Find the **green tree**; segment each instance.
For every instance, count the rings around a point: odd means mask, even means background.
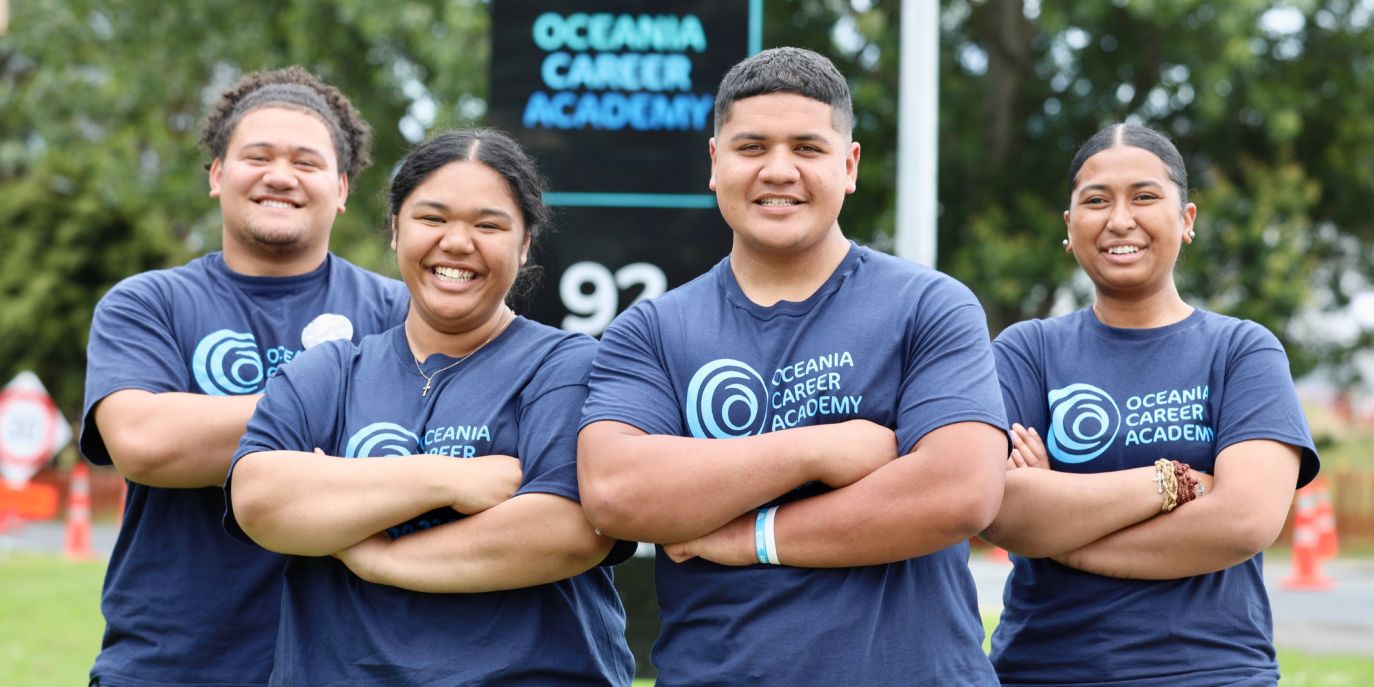
[[[434,0],[384,7],[361,0],[290,0],[266,4],[213,0],[191,4],[139,0],[40,0],[12,4],[9,31],[0,41],[0,255],[0,378],[31,368],[40,375],[69,419],[79,417],[85,366],[84,347],[93,306],[117,280],[147,269],[173,266],[220,244],[218,205],[207,196],[206,156],[196,145],[199,122],[210,102],[244,72],[295,63],[315,71],[349,95],[375,129],[374,166],[354,186],[348,212],[336,222],[333,247],[347,258],[381,271],[394,271],[380,223],[388,166],[431,126],[467,123],[480,117],[486,84],[487,14],[481,0]]]
[[[1323,361],[1339,365],[1371,340],[1369,335],[1333,342],[1324,331],[1303,326],[1299,315],[1317,308],[1336,313],[1367,283],[1357,275],[1370,273],[1374,228],[1366,203],[1374,189],[1374,89],[1374,38],[1367,4],[1343,0],[1277,1],[1142,0],[1089,3],[1056,3],[1015,0],[947,0],[941,3],[940,168],[939,266],[972,286],[986,307],[994,333],[1015,320],[1044,316],[1061,301],[1085,303],[1090,292],[1059,245],[1068,193],[1067,165],[1078,144],[1106,124],[1132,120],[1170,133],[1186,156],[1199,213],[1198,240],[1179,263],[1178,278],[1186,299],[1212,309],[1259,321],[1283,338],[1299,375]],[[806,45],[826,51],[850,77],[858,118],[855,136],[864,143],[860,188],[841,220],[850,234],[888,246],[893,228],[899,2],[770,2],[765,43]]]

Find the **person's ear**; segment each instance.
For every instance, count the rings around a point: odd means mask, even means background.
[[[209,170],[209,196],[213,198],[220,198],[222,179],[222,163],[220,158],[216,157],[211,163]]]
[[[716,189],[716,176],[717,154],[716,139],[712,136],[708,141],[708,150],[711,163],[711,167],[710,176],[708,182],[708,187],[713,193]]]

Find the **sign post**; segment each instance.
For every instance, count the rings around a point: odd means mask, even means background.
[[[587,0],[573,4],[560,0],[495,0],[492,10],[490,124],[514,135],[539,162],[551,185],[545,201],[555,208],[555,227],[534,257],[549,277],[534,295],[526,313],[534,319],[569,330],[599,335],[617,314],[639,300],[653,297],[702,273],[729,252],[730,234],[707,187],[710,171],[707,142],[713,131],[714,90],[729,67],[760,48],[762,0]]]

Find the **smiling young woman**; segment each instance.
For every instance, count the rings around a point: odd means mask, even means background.
[[[566,333],[516,316],[505,301],[549,212],[542,203],[542,180],[516,141],[491,129],[445,132],[421,144],[401,162],[389,194],[391,242],[411,298],[405,324],[355,345],[322,345],[299,357],[270,384],[230,470],[227,524],[266,548],[289,555],[273,684],[488,683],[543,685],[630,684],[634,665],[624,640],[624,614],[605,564],[614,542],[594,531],[580,509],[576,475],[576,431],[595,343],[585,335]]]
[[[1093,282],[1097,292],[1095,311],[1108,322],[1127,327],[1160,326],[1183,319],[1193,310],[1179,296],[1172,275],[1183,245],[1193,242],[1197,206],[1187,200],[1186,172],[1176,151],[1140,133],[1141,140],[1154,150],[1121,143],[1101,148],[1089,143],[1071,165],[1071,204],[1064,214],[1068,236],[1066,246]],[[1113,129],[1114,136],[1123,136],[1127,129]]]
[[[406,330],[418,360],[438,351],[458,358],[492,336],[511,319],[504,301],[526,259],[531,239],[520,208],[508,190],[506,180],[492,168],[478,162],[455,161],[436,170],[423,182],[415,187],[392,218],[392,242],[401,275],[413,297]]]
[[[1194,308],[1178,294],[1172,274],[1184,245],[1193,242],[1197,208],[1187,200],[1187,173],[1180,153],[1164,135],[1133,124],[1102,129],[1081,148],[1071,166],[1066,248],[1096,287],[1093,306],[1065,316],[1013,324],[993,344],[1012,432],[1002,510],[982,536],[1017,554],[991,656],[1002,684],[1103,684],[1145,686],[1273,685],[1278,679],[1268,601],[1262,578],[1261,551],[1278,536],[1295,490],[1316,475],[1318,460],[1280,342],[1260,325]]]

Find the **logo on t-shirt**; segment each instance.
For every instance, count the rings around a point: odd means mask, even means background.
[[[694,438],[735,438],[761,433],[766,425],[767,409],[764,400],[767,394],[767,388],[761,375],[746,363],[732,359],[718,359],[704,365],[695,373],[688,386],[685,410],[689,428]]]
[[[206,336],[196,347],[192,363],[195,378],[203,393],[218,396],[241,395],[259,393],[264,389],[266,379],[275,376],[279,369],[302,351],[285,346],[274,346],[265,351],[266,363],[264,367],[264,352],[260,351],[255,336],[251,333],[222,329]],[[302,329],[301,338],[304,348],[310,348],[325,342],[339,339],[350,340],[354,331],[352,322],[344,315],[326,313],[316,317]]]
[[[209,334],[199,342],[193,354],[192,366],[195,379],[204,394],[215,396],[243,395],[260,392],[266,375],[255,337],[250,333],[224,329]]]
[[[1048,398],[1051,413],[1048,449],[1053,458],[1066,463],[1083,463],[1098,457],[1115,441],[1124,423],[1126,431],[1124,441],[1126,447],[1164,442],[1212,442],[1216,434],[1207,419],[1207,401],[1210,395],[1209,385],[1202,385],[1179,389],[1167,389],[1129,396],[1126,400],[1124,419],[1116,401],[1103,390],[1085,383],[1077,383],[1050,391]]]
[[[1106,392],[1092,385],[1078,383],[1050,391],[1047,395],[1051,414],[1048,444],[1048,449],[1052,457],[1064,463],[1083,463],[1098,457],[1111,445],[1120,429],[1121,419],[1118,405]]]
[[[691,435],[697,438],[733,438],[787,429],[818,421],[822,417],[835,422],[858,416],[862,394],[846,394],[845,373],[855,368],[854,358],[847,350],[805,357],[776,368],[767,381],[748,364],[734,359],[717,359],[704,365],[694,374],[687,391],[685,413]]]
[[[355,432],[349,439],[345,446],[344,457],[350,458],[363,457],[405,456],[420,454],[420,439],[416,434],[397,424],[388,422],[375,422]]]

